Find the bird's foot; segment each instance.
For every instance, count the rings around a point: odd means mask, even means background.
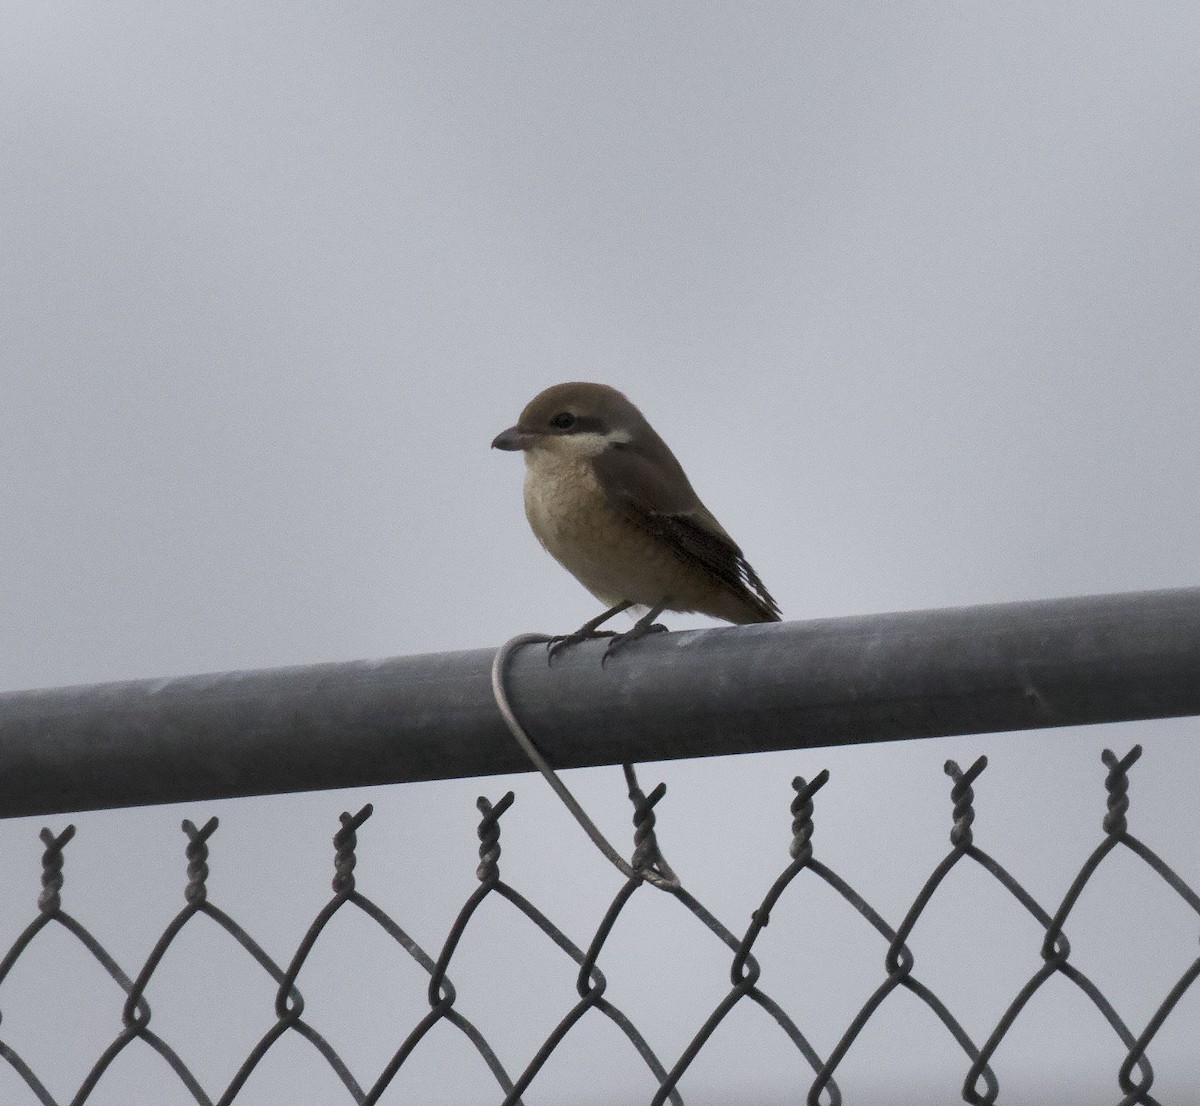
[[[552,665],[556,657],[570,647],[587,640],[605,637],[617,637],[616,631],[580,630],[569,634],[554,636],[547,643],[547,654],[548,664]]]
[[[601,662],[602,668],[611,655],[622,649],[627,645],[648,635],[668,632],[668,627],[660,623],[648,623],[638,622],[629,630],[623,633],[615,635],[602,656]]]

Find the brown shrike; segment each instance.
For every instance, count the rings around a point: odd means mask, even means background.
[[[492,448],[524,452],[527,467],[524,488],[525,512],[534,533],[544,548],[609,608],[574,633],[552,640],[551,652],[589,637],[611,636],[596,629],[611,616],[637,605],[650,610],[624,635],[615,635],[605,654],[648,633],[666,629],[653,621],[664,610],[700,613],[738,624],[780,621],[779,608],[732,538],[700,501],[677,459],[636,407],[621,392],[600,383],[573,382],[552,386],[535,397],[524,409],[516,425],[497,435]]]

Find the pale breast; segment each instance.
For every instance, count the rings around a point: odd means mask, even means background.
[[[705,609],[712,590],[711,580],[694,566],[683,562],[666,544],[645,533],[614,508],[599,485],[586,459],[532,449],[526,454],[527,468],[524,491],[526,516],[542,546],[600,600],[611,605],[625,600],[650,607],[671,596],[673,609]]]
[[[552,454],[547,451],[530,450],[526,455],[527,465],[524,493],[526,515],[535,535],[550,554],[579,579],[581,583],[605,602],[617,603],[622,596],[613,597],[615,581],[611,561],[625,523],[608,504],[586,460]]]

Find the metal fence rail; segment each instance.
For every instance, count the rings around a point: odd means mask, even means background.
[[[889,922],[848,881],[819,860],[814,844],[815,805],[828,773],[793,782],[790,843],[782,810],[778,847],[789,858],[777,879],[753,906],[749,924],[739,937],[682,886],[668,892],[729,951],[729,989],[712,1010],[680,1010],[693,1033],[685,1048],[673,1055],[664,1055],[606,994],[606,942],[635,894],[655,894],[637,874],[622,885],[585,945],[574,943],[541,909],[500,877],[500,820],[514,802],[511,791],[495,804],[480,798],[478,887],[463,904],[439,949],[425,949],[357,886],[356,839],[372,808],[342,815],[335,845],[333,895],[312,922],[289,960],[274,960],[251,934],[209,898],[206,882],[215,817],[201,828],[186,820],[187,905],[169,922],[144,964],[123,969],[85,926],[62,906],[64,851],[75,830],[43,831],[42,891],[36,915],[0,962],[0,998],[6,977],[44,929],[57,926],[80,944],[118,986],[124,1001],[113,1006],[113,1037],[70,1097],[55,1098],[43,1078],[0,1034],[0,1057],[43,1106],[83,1106],[125,1049],[147,1047],[163,1058],[191,1099],[202,1106],[234,1104],[254,1071],[280,1039],[291,1033],[305,1041],[338,1078],[346,1103],[376,1104],[433,1028],[443,1022],[462,1034],[490,1070],[503,1106],[519,1104],[548,1060],[583,1018],[607,1018],[621,1031],[630,1049],[621,1059],[644,1064],[654,1106],[682,1106],[681,1081],[718,1026],[739,1003],[754,1003],[769,1015],[812,1072],[806,1086],[796,1086],[794,1101],[839,1106],[838,1071],[856,1040],[892,992],[902,987],[933,1013],[962,1054],[962,1099],[977,1104],[998,1102],[1006,1079],[996,1053],[1037,992],[1055,977],[1067,981],[1099,1011],[1119,1045],[1109,1102],[1156,1104],[1150,1056],[1156,1037],[1200,974],[1200,957],[1185,965],[1146,1020],[1134,1024],[1072,960],[1067,930],[1084,889],[1113,850],[1125,850],[1159,876],[1168,903],[1200,920],[1200,897],[1150,847],[1128,832],[1128,772],[1141,753],[1137,747],[1121,759],[1105,751],[1107,802],[1102,837],[1058,902],[1044,905],[974,839],[973,789],[987,762],[982,758],[965,771],[947,761],[952,809],[949,851],[936,862],[903,918]],[[926,983],[908,942],[949,873],[958,865],[973,865],[989,875],[1038,925],[1042,938],[1028,948],[1028,977],[986,1036],[972,1038],[957,1013]],[[274,1008],[260,1011],[265,1029],[225,1087],[205,1087],[181,1057],[178,1045],[156,1033],[147,992],[168,949],[197,915],[207,916],[253,959],[275,986]],[[408,956],[426,973],[428,1012],[413,1025],[394,1027],[395,1052],[381,1070],[357,1074],[308,1018],[301,990],[306,964],[335,913],[358,910],[395,942],[396,956]],[[828,885],[879,936],[879,983],[827,1052],[819,1051],[761,970],[753,949],[773,913],[785,912],[796,900],[794,886],[814,879]],[[492,895],[506,899],[578,968],[574,1001],[563,1001],[562,1016],[537,1049],[506,1064],[484,1033],[462,1013],[459,993],[451,981],[456,953],[481,904]],[[634,867],[640,870],[657,858],[654,806],[662,789],[647,796],[634,784],[631,790],[635,828]],[[453,1095],[452,1069],[446,1070],[446,1090]],[[1185,1062],[1200,1065],[1193,1049]],[[364,981],[375,965],[363,964]]]
[[[544,648],[528,646],[513,659],[509,681],[512,700],[548,760],[557,768],[1200,714],[1200,588],[694,631],[650,637],[601,668],[602,643],[582,644],[548,667]],[[531,767],[501,721],[488,683],[492,650],[0,694],[0,817],[522,771]]]

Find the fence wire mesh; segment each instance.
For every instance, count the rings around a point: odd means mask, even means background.
[[[933,868],[898,925],[891,925],[849,882],[817,858],[814,846],[815,801],[829,774],[793,780],[791,839],[786,845],[789,861],[756,905],[740,937],[676,880],[650,887],[646,875],[664,870],[655,835],[655,808],[665,788],[645,794],[629,772],[634,828],[632,869],[585,945],[575,943],[541,909],[500,877],[500,820],[514,803],[511,791],[494,803],[480,797],[478,886],[463,904],[440,948],[426,949],[356,885],[357,836],[372,813],[371,805],[343,815],[334,840],[333,894],[311,923],[289,961],[274,960],[248,931],[208,897],[209,849],[218,819],[199,826],[184,820],[187,864],[186,904],[166,927],[143,964],[131,971],[121,966],[86,926],[63,908],[64,852],[76,831],[43,829],[42,888],[35,915],[0,961],[0,1012],[4,1001],[4,982],[41,932],[54,926],[75,941],[117,985],[122,995],[119,1017],[113,1012],[114,1035],[69,1098],[55,1098],[45,1080],[6,1038],[0,1023],[0,1056],[37,1101],[45,1106],[86,1103],[122,1053],[139,1042],[164,1060],[190,1099],[203,1106],[234,1103],[269,1052],[288,1034],[304,1040],[334,1073],[348,1103],[376,1104],[433,1028],[443,1022],[463,1037],[494,1077],[497,1103],[518,1104],[575,1026],[584,1018],[606,1018],[627,1040],[655,1088],[650,1102],[682,1106],[681,1080],[717,1029],[740,1003],[753,1004],[770,1016],[812,1074],[791,1100],[833,1106],[843,1101],[836,1076],[848,1051],[893,991],[902,987],[933,1013],[963,1056],[961,1098],[972,1105],[1000,1102],[1004,1079],[996,1054],[1036,994],[1056,977],[1068,982],[1100,1013],[1119,1045],[1120,1060],[1112,1072],[1113,1102],[1154,1104],[1155,1073],[1149,1057],[1156,1037],[1200,974],[1200,956],[1184,969],[1141,1024],[1131,1024],[1095,982],[1072,961],[1066,926],[1082,893],[1110,853],[1122,849],[1149,868],[1198,920],[1200,896],[1152,849],[1130,833],[1127,824],[1129,771],[1142,753],[1136,746],[1122,759],[1105,750],[1107,807],[1101,838],[1057,904],[1040,903],[1014,875],[974,841],[974,787],[987,763],[982,757],[965,770],[947,761],[952,809],[950,849]],[[987,1034],[972,1038],[957,1015],[921,977],[908,940],[950,872],[960,865],[975,865],[1036,922],[1041,944],[1030,950],[1030,974]],[[274,1009],[263,1013],[264,1031],[224,1087],[205,1087],[174,1045],[155,1030],[147,991],[169,949],[197,915],[207,916],[253,959],[275,989]],[[822,1052],[787,1010],[788,996],[770,991],[753,949],[776,910],[785,909],[788,889],[805,880],[820,880],[860,916],[878,936],[881,968],[877,985],[829,1050]],[[395,1053],[375,1076],[364,1081],[308,1019],[300,985],[303,970],[330,922],[341,911],[360,911],[427,975],[426,1011],[413,1026],[394,1026]],[[605,945],[636,894],[669,894],[728,949],[728,989],[711,1010],[686,1013],[695,1020],[692,1035],[678,1055],[665,1055],[606,994]],[[576,999],[533,1053],[506,1064],[484,1034],[461,1010],[451,974],[457,952],[480,907],[490,897],[504,898],[576,966]]]

